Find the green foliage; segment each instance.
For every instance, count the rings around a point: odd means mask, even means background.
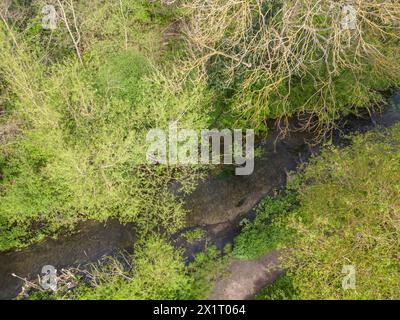
[[[188,265],[183,262],[182,251],[175,248],[161,236],[151,236],[145,240],[139,241],[135,246],[133,255],[124,255],[119,259],[112,257],[107,257],[84,273],[79,273],[71,269],[69,273],[70,278],[59,281],[56,293],[40,290],[35,287],[30,288],[27,298],[31,300],[57,300],[61,299],[84,300],[152,300],[205,299],[211,289],[215,279],[222,276],[229,260],[229,248],[225,249],[224,255],[214,246],[209,247],[203,252],[196,255],[195,260]],[[71,289],[71,282],[75,286]]]
[[[275,197],[268,197],[263,200],[256,210],[257,215],[254,221],[242,220],[243,227],[241,233],[235,239],[233,251],[233,255],[237,258],[242,259],[253,259],[263,255],[271,250],[278,249],[285,245],[291,236],[291,233],[285,227],[287,220],[287,216],[298,204],[297,195],[294,190],[288,188],[286,194]]]
[[[0,145],[0,172],[3,178],[0,182],[0,250],[25,246],[58,233],[61,228],[71,229],[78,221],[88,219],[105,220],[113,216],[123,222],[135,222],[140,232],[162,229],[172,232],[183,226],[184,210],[181,202],[169,190],[171,183],[178,181],[184,193],[191,192],[199,175],[196,167],[158,166],[149,164],[146,158],[146,151],[149,144],[146,140],[147,132],[153,128],[167,129],[170,122],[179,119],[178,127],[198,129],[208,127],[209,119],[206,110],[210,107],[209,96],[204,85],[192,85],[189,81],[182,86],[175,81],[172,74],[168,77],[136,50],[111,50],[107,48],[89,50],[83,57],[86,62],[83,66],[74,59],[66,59],[61,63],[43,66],[34,53],[21,43],[17,51],[8,44],[3,33],[5,46],[1,50],[0,72],[8,91],[8,111],[20,124],[20,134],[13,136],[9,143]]]
[[[265,119],[285,117],[300,113],[318,117],[318,124],[310,122],[304,125],[318,130],[329,125],[342,114],[354,113],[382,99],[378,92],[399,84],[399,37],[396,29],[400,19],[400,6],[394,2],[384,10],[377,9],[379,0],[362,1],[358,7],[360,28],[351,33],[331,28],[342,13],[327,14],[325,6],[316,7],[312,1],[303,1],[297,8],[279,0],[261,3],[257,0],[241,1],[215,1],[205,8],[203,1],[189,1],[188,11],[156,1],[141,0],[62,2],[65,15],[53,32],[42,28],[40,12],[45,0],[5,3],[8,14],[0,28],[0,251],[23,247],[41,240],[46,236],[57,236],[61,230],[72,230],[78,221],[93,219],[104,221],[113,217],[123,222],[134,222],[142,236],[160,230],[168,234],[184,226],[185,211],[182,200],[169,191],[173,183],[184,193],[190,192],[201,175],[201,167],[148,165],[146,135],[151,128],[167,129],[172,121],[179,120],[178,127],[198,129],[210,127],[210,123],[227,126],[233,124],[265,130]],[[260,293],[260,298],[273,299],[321,298],[360,299],[400,297],[399,241],[400,179],[400,125],[391,130],[353,137],[353,146],[341,149],[328,146],[320,156],[316,157],[287,191],[277,197],[265,199],[257,209],[257,218],[252,222],[244,221],[243,233],[236,238],[232,254],[238,258],[255,258],[271,250],[290,248],[285,264],[288,274]],[[195,261],[185,267],[181,252],[158,236],[136,246],[131,269],[126,270],[118,265],[106,265],[98,274],[98,282],[81,285],[66,296],[75,299],[178,299],[205,298],[216,278],[222,276],[231,253],[229,248],[224,256],[214,246],[197,255]],[[183,53],[181,41],[170,36],[180,28],[175,19],[183,14],[190,16],[187,31],[191,41],[190,54]],[[341,287],[342,266],[355,265],[357,273],[357,289],[344,291]],[[189,242],[202,238],[203,231],[198,229],[185,234]],[[189,64],[172,65],[173,57],[189,57]],[[37,299],[54,298],[41,292],[30,296]],[[185,82],[180,79],[181,67],[185,72]],[[388,11],[393,21],[387,22]]]
[[[293,219],[291,227],[299,233],[295,243],[295,252],[294,259],[301,262],[294,274],[293,283],[303,298],[318,299],[391,299],[400,297],[400,273],[398,257],[399,248],[400,176],[400,126],[396,125],[393,129],[354,137],[352,146],[344,149],[330,148],[312,162],[304,174],[304,180],[313,182],[304,186],[300,193],[301,208]],[[356,290],[342,290],[343,265],[353,265],[356,270]]]
[[[182,260],[181,253],[177,251],[169,244],[164,240],[158,237],[152,237],[142,246],[136,244],[135,251],[132,257],[133,269],[129,272],[117,274],[103,270],[102,273],[103,279],[94,286],[84,286],[72,292],[69,298],[85,300],[135,300],[150,299],[154,300],[159,299],[165,300],[176,299],[187,299],[191,298],[191,279],[185,271],[185,266]]]
[[[195,229],[185,232],[184,237],[185,237],[187,242],[189,243],[193,243],[200,240],[204,238],[205,234],[205,232],[203,229],[199,228],[195,228]]]
[[[76,55],[73,37],[79,41],[79,49],[84,52],[94,48],[98,50],[105,47],[112,48],[117,51],[124,48],[135,49],[154,59],[164,60],[163,56],[170,53],[164,47],[162,30],[181,14],[175,5],[165,6],[159,1],[138,0],[132,1],[127,0],[111,1],[88,0],[84,2],[74,0],[70,2],[60,1],[62,9],[57,1],[32,0],[34,1],[13,1],[8,10],[9,24],[13,26],[17,40],[30,45],[31,50],[35,51],[44,64],[51,64]],[[49,4],[54,6],[58,14],[56,29],[48,30],[42,28],[42,7]],[[76,27],[74,21],[74,15],[77,22]],[[68,31],[67,24],[72,32]],[[64,10],[66,21],[63,15]]]
[[[188,267],[193,281],[192,294],[195,299],[207,299],[208,295],[213,288],[213,285],[217,279],[224,276],[231,254],[231,249],[228,244],[224,249],[223,253],[218,250],[215,246],[208,246],[205,251],[197,253],[193,262],[190,263]]]
[[[293,286],[293,283],[290,275],[287,272],[286,274],[277,279],[275,282],[267,286],[258,293],[256,297],[257,300],[298,300],[299,298],[298,293],[297,295],[296,290]]]
[[[272,232],[285,232],[292,235],[287,240],[286,248],[290,248],[283,263],[289,274],[275,284],[266,288],[259,296],[269,299],[294,298],[299,299],[395,299],[400,297],[399,241],[400,183],[400,124],[390,129],[352,137],[352,145],[344,148],[327,146],[320,156],[314,157],[301,175],[301,182],[296,188],[298,195],[299,207],[288,215],[284,226],[278,225]],[[353,265],[356,271],[356,289],[343,290],[342,281],[346,274],[342,274],[342,268],[347,265]],[[255,250],[248,244],[250,254]],[[259,239],[264,240],[262,231]],[[247,236],[245,232],[239,239]],[[253,241],[258,241],[256,234]]]

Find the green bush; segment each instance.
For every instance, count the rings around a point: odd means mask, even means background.
[[[400,126],[396,125],[394,129],[353,137],[353,146],[342,149],[330,148],[312,162],[304,174],[304,180],[312,182],[303,186],[300,192],[301,208],[291,222],[291,227],[299,233],[294,244],[295,252],[292,269],[294,270],[293,284],[300,293],[302,298],[317,299],[395,299],[400,297],[399,241],[400,185]],[[356,290],[342,290],[342,280],[345,275],[341,273],[344,265],[354,265],[356,272]]]
[[[9,143],[0,145],[0,172],[3,178],[0,182],[0,250],[25,246],[40,240],[45,236],[56,235],[61,228],[71,229],[78,221],[87,219],[106,220],[112,217],[124,222],[135,222],[140,233],[160,229],[172,232],[183,226],[185,213],[181,202],[169,191],[172,183],[180,182],[181,191],[186,193],[192,190],[198,178],[199,168],[178,166],[158,166],[148,164],[146,157],[147,146],[146,135],[151,128],[167,129],[171,121],[179,120],[178,127],[198,129],[208,127],[209,119],[206,111],[210,106],[210,95],[203,84],[194,86],[189,81],[182,86],[175,81],[172,75],[168,77],[136,50],[111,50],[107,48],[89,50],[83,57],[87,62],[83,66],[74,58],[47,67],[40,64],[28,46],[22,45],[16,50],[9,46],[6,37],[2,34],[4,46],[1,50],[0,74],[7,87],[10,117],[17,119],[20,124],[20,132]]]
[[[38,54],[43,64],[49,65],[77,55],[74,40],[78,42],[78,48],[81,54],[96,48],[98,50],[105,47],[110,47],[117,51],[124,49],[136,49],[152,59],[165,61],[164,56],[171,54],[167,51],[174,49],[170,46],[165,47],[165,38],[162,31],[180,15],[177,5],[167,6],[158,1],[137,0],[103,1],[94,0],[80,1],[57,1],[33,0],[31,1],[13,1],[4,5],[4,9],[9,26],[12,26],[16,40],[26,43]],[[42,19],[44,15],[41,11],[45,5],[54,5],[58,16],[55,30],[47,30],[42,27]],[[75,27],[74,16],[77,23]],[[67,29],[67,23],[71,32]]]
[[[297,295],[296,290],[293,286],[293,284],[290,274],[286,273],[275,281],[275,282],[267,286],[258,293],[256,297],[257,300],[298,300],[299,298],[298,293]]]
[[[299,207],[288,214],[281,216],[284,222],[277,224],[273,222],[262,227],[258,222],[252,227],[248,227],[238,238],[238,253],[253,256],[279,247],[270,245],[268,235],[274,239],[274,234],[278,233],[287,238],[278,242],[279,246],[288,248],[283,260],[283,265],[288,271],[288,276],[263,291],[259,296],[268,299],[290,298],[301,299],[398,299],[400,294],[399,242],[400,182],[400,124],[390,129],[373,132],[352,137],[352,145],[342,148],[327,146],[321,154],[312,159],[300,176],[300,182],[296,188]],[[342,273],[343,266],[354,266],[356,274],[355,289],[342,289],[342,282],[347,273]],[[278,198],[275,206],[279,207],[282,200]],[[259,233],[251,232],[257,228]],[[260,251],[254,247],[264,248]]]
[[[247,220],[242,221],[243,228],[241,232],[235,239],[234,243],[233,254],[236,258],[243,259],[253,259],[259,257],[272,250],[280,248],[286,244],[291,235],[286,229],[287,215],[293,211],[298,204],[297,195],[294,190],[288,189],[286,194],[275,197],[268,197],[264,199],[256,209],[256,216],[255,220],[251,222]]]
[[[221,253],[215,246],[209,246],[204,251],[197,253],[194,260],[188,265],[188,270],[193,281],[193,285],[191,291],[193,298],[202,300],[207,299],[217,280],[225,275],[231,254],[231,250],[230,245],[227,245]]]
[[[374,0],[357,1],[353,6],[356,16],[356,29],[347,29],[341,26],[343,21],[343,1],[329,0],[316,2],[312,0],[295,1],[291,0],[247,0],[238,2],[231,0],[217,0],[205,6],[202,0],[185,1],[189,18],[187,36],[191,52],[186,66],[190,71],[198,65],[211,86],[220,94],[223,118],[240,125],[265,130],[265,120],[285,118],[301,113],[304,127],[325,134],[342,114],[358,113],[359,108],[368,108],[382,98],[379,92],[399,84],[400,56],[399,37],[400,7],[399,3]]]
[[[192,280],[185,270],[185,266],[182,260],[181,253],[175,250],[174,247],[158,237],[152,237],[142,246],[138,244],[135,248],[135,252],[132,257],[133,269],[124,275],[112,273],[108,274],[106,270],[102,272],[103,279],[97,282],[94,287],[85,286],[71,292],[71,296],[67,298],[87,300],[143,300],[147,299],[156,300],[187,299],[191,298]]]
[[[61,299],[76,300],[172,300],[195,299],[205,299],[213,287],[214,280],[223,275],[229,260],[229,249],[227,248],[224,255],[214,246],[209,247],[203,252],[198,253],[193,261],[187,265],[184,261],[182,255],[182,250],[177,249],[165,239],[156,235],[154,235],[135,244],[133,255],[123,254],[118,257],[106,257],[100,262],[87,267],[87,270],[69,269],[59,278],[57,292],[38,290],[39,286],[29,286],[24,290],[25,294],[18,297],[33,300],[57,300]]]

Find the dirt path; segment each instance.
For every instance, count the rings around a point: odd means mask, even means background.
[[[267,285],[273,283],[278,277],[282,275],[284,271],[279,266],[279,252],[275,251],[253,260],[235,260],[231,262],[228,268],[228,276],[218,280],[209,298],[211,300],[244,300],[251,299],[263,288]]]

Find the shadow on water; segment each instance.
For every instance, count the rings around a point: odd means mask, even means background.
[[[284,186],[287,178],[287,172],[295,170],[301,162],[306,162],[312,154],[318,153],[320,146],[311,147],[305,142],[313,139],[312,133],[297,132],[286,137],[282,140],[277,140],[278,133],[275,129],[261,144],[263,155],[255,161],[255,169],[253,174],[249,176],[228,176],[223,178],[210,176],[186,199],[186,207],[190,213],[186,220],[188,228],[171,237],[176,245],[184,248],[187,260],[191,260],[196,253],[204,249],[207,244],[214,244],[221,249],[228,243],[232,243],[234,238],[240,231],[240,221],[244,218],[251,218],[255,215],[253,209],[261,199]],[[21,251],[13,251],[0,253],[0,299],[9,299],[15,297],[21,289],[23,281],[12,276],[12,272],[23,278],[32,278],[37,276],[44,265],[52,265],[59,269],[69,266],[84,265],[98,260],[105,255],[111,255],[121,250],[131,251],[135,240],[134,228],[132,224],[122,225],[112,219],[105,224],[93,221],[88,221],[80,223],[77,228],[77,232],[71,235],[61,237],[57,240],[49,239]],[[368,131],[381,126],[388,127],[400,121],[400,93],[390,98],[392,107],[384,108],[382,113],[365,114],[359,117],[349,116],[341,120],[333,137],[334,144],[346,144],[346,139],[342,138],[343,134]],[[184,236],[185,232],[200,228],[205,230],[205,237],[201,241],[188,242]]]

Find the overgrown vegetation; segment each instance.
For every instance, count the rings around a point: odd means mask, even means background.
[[[69,271],[62,275],[65,286],[53,296],[38,290],[30,298],[83,299],[206,299],[216,277],[222,276],[231,255],[241,259],[252,259],[276,249],[285,251],[286,275],[258,295],[263,299],[400,298],[399,232],[400,126],[384,132],[376,132],[352,138],[352,146],[340,149],[328,145],[279,196],[266,198],[258,207],[255,222],[243,221],[243,232],[223,255],[214,246],[197,255],[195,262],[185,265],[181,252],[164,239],[184,226],[186,211],[183,206],[184,196],[192,191],[205,172],[202,166],[148,164],[146,134],[153,128],[167,129],[170,122],[177,122],[178,127],[198,130],[211,127],[256,129],[261,135],[265,133],[267,120],[275,120],[285,134],[288,129],[288,117],[301,117],[301,129],[314,130],[318,141],[333,127],[340,116],[371,108],[382,99],[381,92],[400,85],[400,3],[395,0],[355,0],[349,3],[355,11],[354,25],[346,26],[344,7],[350,1],[322,0],[179,0],[173,2],[142,0],[83,1],[71,0],[4,0],[0,7],[0,251],[22,248],[73,229],[79,221],[116,219],[135,223],[139,240],[132,255],[119,260],[114,258],[85,273]],[[342,265],[354,265],[357,272],[357,290],[341,290]],[[53,5],[57,13],[56,29],[43,28],[44,5]],[[186,232],[187,242],[192,243],[205,237],[202,228]],[[221,178],[232,173],[230,168],[220,168]]]
[[[52,299],[97,300],[132,300],[159,299],[168,300],[205,299],[212,288],[216,278],[222,276],[229,257],[229,250],[224,255],[211,245],[206,251],[198,254],[193,262],[186,266],[183,260],[181,251],[176,249],[164,239],[158,236],[153,236],[135,245],[135,250],[132,256],[125,254],[116,258],[108,257],[100,263],[84,270],[74,268],[63,270],[58,278],[58,287],[56,292],[44,291],[37,284],[28,282],[19,298],[39,299],[37,300]]]
[[[220,91],[223,98],[225,115],[243,125],[265,130],[265,119],[280,119],[280,125],[285,131],[289,115],[301,114],[304,128],[315,130],[322,135],[328,131],[340,115],[357,112],[358,107],[368,107],[381,98],[377,90],[382,90],[399,83],[399,48],[400,6],[399,1],[373,0],[340,1],[332,0],[249,0],[233,1],[219,0],[205,3],[201,0],[189,0],[185,2],[192,18],[186,29],[191,48],[187,66],[187,70],[200,69],[203,76],[209,79],[210,85]],[[355,26],[346,26],[346,13],[344,6],[350,4],[355,9]]]
[[[293,209],[292,193],[276,200],[267,199],[261,207],[255,222],[245,227],[244,232],[236,239],[237,247],[233,252],[240,257],[252,257],[261,255],[268,251],[285,248],[289,249],[282,262],[288,271],[284,278],[262,292],[259,296],[270,299],[290,298],[301,299],[395,299],[400,297],[399,229],[400,213],[400,126],[396,125],[393,129],[352,137],[352,145],[345,148],[327,146],[320,156],[315,157],[300,176],[300,181],[295,188],[298,207]],[[356,273],[356,289],[342,289],[342,280],[346,274],[342,274],[343,266],[354,266]],[[264,220],[272,214],[276,214],[277,218],[270,220]]]
[[[281,248],[286,245],[291,235],[290,232],[286,232],[287,217],[298,205],[297,195],[293,185],[287,188],[285,195],[279,195],[275,197],[266,197],[256,209],[257,214],[254,221],[242,220],[242,229],[241,233],[235,240],[233,253],[235,257],[242,259],[254,259],[270,251]]]
[[[205,235],[205,231],[203,229],[199,228],[195,228],[195,229],[185,232],[184,237],[185,237],[187,242],[191,244],[195,242],[203,239]]]
[[[71,291],[68,298],[79,299],[114,299],[118,300],[135,299],[188,299],[193,298],[191,294],[192,280],[186,272],[181,254],[170,245],[160,238],[151,238],[146,242],[144,246],[137,245],[132,261],[133,265],[128,272],[124,272],[122,267],[114,262],[109,270],[102,268],[95,273],[89,286],[85,285],[74,291]]]
[[[71,227],[79,220],[91,219],[104,220],[114,216],[124,222],[135,222],[142,231],[146,232],[156,227],[172,232],[183,226],[184,211],[180,203],[168,189],[172,182],[179,181],[183,192],[191,191],[198,176],[194,167],[170,167],[149,165],[146,159],[147,143],[145,139],[149,128],[168,128],[169,122],[179,120],[179,126],[191,128],[204,128],[208,126],[209,95],[203,84],[194,86],[188,81],[184,86],[177,86],[171,73],[167,78],[155,59],[150,59],[132,46],[116,48],[114,44],[104,40],[101,28],[90,37],[91,44],[80,48],[81,64],[76,55],[63,57],[63,61],[43,64],[41,42],[32,44],[27,42],[25,34],[2,32],[1,37],[2,44],[0,68],[5,102],[5,115],[2,120],[7,126],[14,125],[3,135],[7,142],[0,146],[1,197],[0,208],[0,250],[29,245],[47,235],[54,235],[61,227]],[[155,19],[162,20],[149,2],[140,2],[142,11],[133,11],[133,18],[146,12]],[[87,23],[94,18],[90,15],[79,17]],[[36,27],[36,38],[47,32]],[[114,15],[110,15],[109,19],[98,26],[113,22]],[[81,28],[82,39],[87,36]]]

